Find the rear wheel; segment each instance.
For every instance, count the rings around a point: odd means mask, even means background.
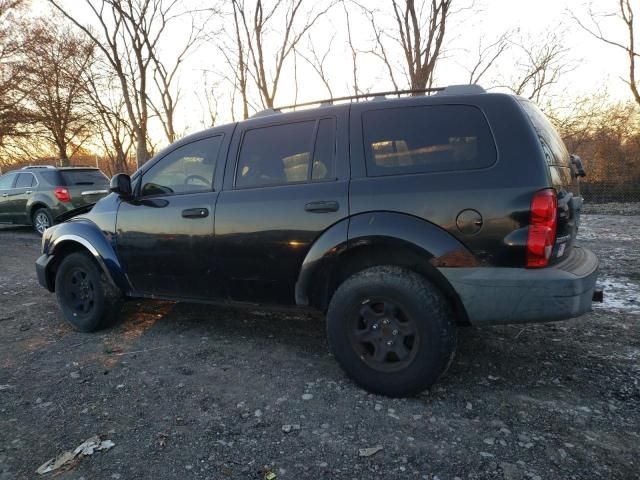
[[[84,332],[91,332],[111,325],[116,321],[122,302],[122,294],[108,280],[92,258],[88,254],[81,252],[76,252],[70,254],[63,259],[56,273],[55,288],[58,301],[66,320],[77,330]]]
[[[365,270],[347,279],[336,291],[331,301],[327,315],[328,340],[333,353],[344,370],[359,385],[372,392],[394,397],[407,396],[416,394],[434,384],[447,368],[454,354],[456,341],[455,322],[448,304],[440,291],[422,276],[409,270],[391,266],[380,266]]]
[[[34,229],[39,235],[43,235],[45,230],[53,225],[53,218],[51,213],[48,208],[39,208],[33,213],[32,220],[32,224]]]

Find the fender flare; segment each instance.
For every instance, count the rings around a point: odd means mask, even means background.
[[[104,233],[91,221],[84,219],[79,219],[54,226],[51,237],[46,237],[43,241],[43,253],[56,257],[70,242],[80,245],[92,255],[110,282],[125,294],[131,293],[132,288],[117,256],[111,239],[109,238],[110,234]]]
[[[311,290],[318,287],[317,280],[336,265],[340,256],[365,246],[387,246],[392,249],[394,246],[408,248],[418,254],[435,270],[441,267],[468,267],[480,265],[475,256],[459,241],[448,232],[432,223],[418,217],[403,213],[383,211],[377,211],[358,214],[335,224],[323,233],[313,244],[303,262],[295,288],[295,297],[297,305],[306,306],[310,305]],[[439,280],[448,283],[443,275]]]

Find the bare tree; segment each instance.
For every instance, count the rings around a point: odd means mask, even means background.
[[[318,8],[307,11],[302,10],[303,0],[280,0],[273,2],[269,9],[265,10],[262,0],[256,0],[251,9],[247,7],[244,0],[232,0],[238,51],[247,65],[246,70],[256,86],[262,103],[265,108],[273,108],[285,63],[294,52],[297,46],[315,24],[334,5],[333,1]],[[276,45],[273,54],[267,50],[267,44]],[[281,18],[283,22],[280,29],[275,25]],[[275,58],[271,63],[270,58]]]
[[[173,143],[177,138],[175,123],[176,108],[180,98],[180,91],[177,85],[179,70],[186,58],[203,39],[203,29],[196,24],[196,18],[191,14],[187,38],[180,50],[172,62],[168,62],[150,43],[150,37],[144,36],[152,59],[153,69],[153,78],[160,101],[159,106],[151,96],[149,102],[152,109],[161,122],[168,142]],[[209,11],[210,14],[216,14],[218,10],[214,8]]]
[[[83,17],[70,8],[64,8],[61,0],[48,0],[52,5],[86,34],[102,52],[118,79],[129,120],[136,142],[136,160],[139,167],[149,157],[148,131],[149,109],[149,75],[155,53],[169,23],[180,15],[177,11],[178,0],[84,0],[99,31],[95,32],[91,25],[83,21]]]
[[[511,46],[510,39],[510,32],[505,32],[494,41],[484,46],[482,37],[478,42],[475,57],[476,61],[469,69],[468,84],[476,84],[480,83],[490,69],[495,65],[498,60]]]
[[[82,76],[91,111],[97,116],[94,135],[108,162],[107,169],[109,174],[130,171],[128,161],[133,141],[133,133],[128,122],[124,100],[119,90],[119,82],[117,78],[108,67],[104,67],[100,62],[96,62]]]
[[[529,39],[512,42],[521,54],[520,60],[516,62],[517,77],[511,79],[507,86],[516,94],[523,96],[538,103],[542,100],[552,86],[558,83],[563,74],[575,67],[567,59],[568,50],[561,34],[549,33],[545,39],[539,42]]]
[[[367,18],[374,36],[374,47],[369,52],[381,60],[395,89],[401,89],[396,77],[397,64],[394,60],[394,48],[399,46],[402,57],[401,68],[406,77],[409,88],[417,90],[429,87],[433,84],[436,65],[442,54],[448,23],[452,15],[459,12],[452,9],[453,0],[391,0],[391,12],[378,8],[374,8],[360,0],[350,0],[353,4],[358,6]],[[384,22],[389,16],[393,20],[388,24]]]
[[[573,18],[583,29],[596,38],[610,45],[623,50],[626,54],[628,58],[628,77],[625,81],[628,85],[637,104],[640,105],[640,94],[636,72],[636,61],[640,56],[640,52],[636,46],[635,36],[636,34],[636,26],[634,16],[634,9],[631,0],[617,0],[617,10],[612,13],[601,15],[597,14],[589,7],[589,15],[591,24],[588,24],[574,14]],[[605,35],[600,24],[600,18],[603,17],[614,17],[624,24],[626,38],[623,42],[619,41],[612,36]]]
[[[347,6],[343,0],[342,4],[345,15],[347,31],[347,39],[351,54],[352,68],[352,77],[353,83],[352,88],[355,96],[362,92],[360,92],[358,81],[358,51],[354,44],[351,28],[351,22],[350,13]]]
[[[302,52],[296,49],[296,54],[302,58],[306,62],[307,62],[316,73],[322,82],[330,97],[333,98],[333,93],[329,79],[329,75],[326,70],[325,63],[328,56],[331,52],[333,44],[333,36],[330,40],[324,53],[319,53],[316,48],[313,41],[309,41],[308,46],[308,54]]]
[[[27,45],[23,52],[23,61],[21,66],[26,78],[22,86],[24,90],[26,103],[31,112],[32,119],[43,127],[46,133],[44,139],[53,145],[62,165],[69,165],[70,158],[80,150],[92,132],[91,127],[92,119],[86,108],[83,75],[93,62],[95,46],[85,37],[74,33],[67,28],[57,26],[56,22],[40,21],[33,26],[28,34]]]
[[[6,137],[20,134],[19,125],[29,120],[27,113],[22,107],[23,94],[21,87],[25,77],[24,72],[20,66],[20,59],[24,44],[24,40],[21,35],[22,29],[19,19],[26,2],[22,0],[0,0],[0,148],[4,145]]]

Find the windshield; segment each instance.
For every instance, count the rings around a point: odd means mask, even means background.
[[[544,114],[535,104],[527,100],[519,99],[519,101],[531,121],[541,143],[548,165],[553,165],[565,167],[570,167],[570,156],[560,136]]]
[[[60,171],[63,181],[66,186],[83,185],[98,185],[103,186],[108,184],[108,179],[100,170],[94,169],[89,170],[66,170]]]

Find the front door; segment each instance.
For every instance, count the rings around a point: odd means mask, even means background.
[[[225,188],[219,198],[216,213],[216,270],[221,290],[232,300],[286,305],[295,303],[295,284],[303,261],[313,242],[328,228],[348,216],[348,165],[346,140],[336,132],[346,132],[347,110],[328,107],[321,116],[298,114],[292,122],[279,125],[277,115],[246,125],[234,138],[225,175]]]
[[[10,203],[12,190],[17,174],[12,173],[0,176],[0,223],[13,223],[13,216]]]
[[[198,299],[214,296],[211,283],[214,234],[213,223],[218,192],[214,188],[215,167],[224,136],[220,134],[191,142],[173,149],[156,161],[136,180],[133,199],[122,201],[118,209],[117,222],[117,251],[126,273],[135,290],[141,294]]]

